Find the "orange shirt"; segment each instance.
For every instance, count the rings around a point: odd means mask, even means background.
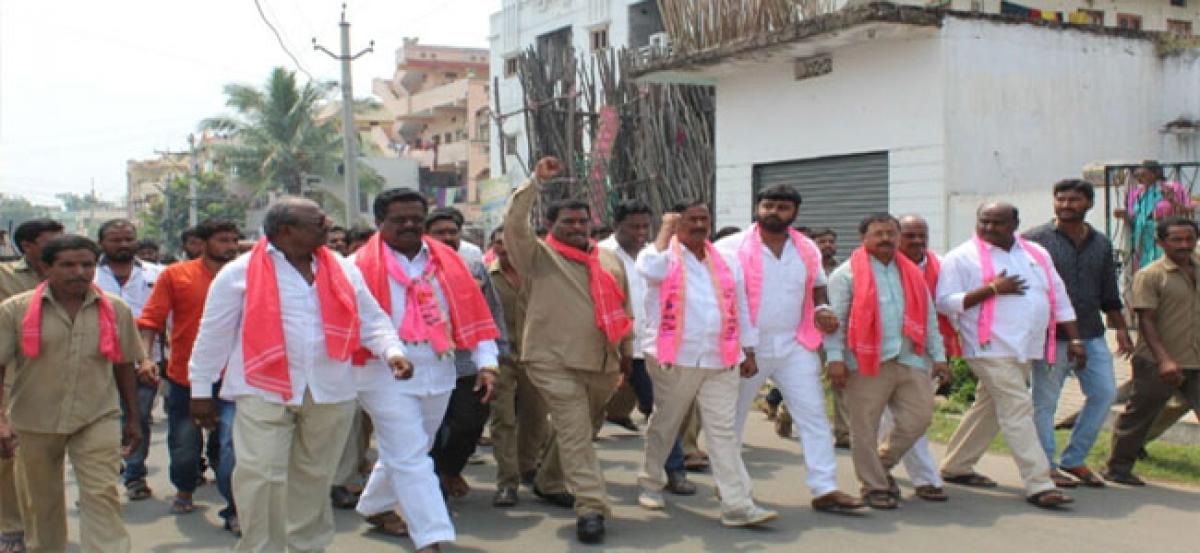
[[[170,316],[170,357],[166,375],[173,383],[189,387],[188,366],[193,346],[198,333],[208,291],[215,276],[204,264],[203,258],[193,260],[177,263],[167,267],[159,277],[137,323],[140,328],[153,329],[161,334],[166,328]]]

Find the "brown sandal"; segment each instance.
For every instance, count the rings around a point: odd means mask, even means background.
[[[863,498],[866,505],[874,509],[883,510],[895,510],[898,506],[898,502],[894,495],[889,490],[873,490],[866,493]]]
[[[987,488],[994,488],[998,485],[995,481],[979,473],[972,472],[962,475],[950,476],[943,474],[942,479],[946,482],[970,487]]]
[[[1026,498],[1028,502],[1038,507],[1046,509],[1051,509],[1075,502],[1072,498],[1061,491],[1057,489],[1049,489],[1032,495]]]
[[[372,525],[371,530],[385,534],[398,537],[405,537],[409,535],[407,525],[403,518],[394,512],[391,511],[366,517],[365,521]]]
[[[1075,479],[1060,471],[1052,469],[1050,475],[1052,481],[1057,488],[1073,488],[1077,487],[1078,483]]]
[[[924,485],[914,488],[915,496],[926,501],[939,502],[945,502],[950,498],[943,488],[931,485]]]
[[[1106,487],[1105,482],[1089,468],[1085,465],[1069,468],[1065,467],[1060,467],[1061,471],[1074,477],[1087,487],[1100,488]]]

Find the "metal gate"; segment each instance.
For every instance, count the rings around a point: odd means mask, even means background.
[[[795,188],[802,195],[802,203],[796,224],[813,229],[832,228],[838,235],[838,260],[845,260],[853,249],[859,245],[858,225],[862,218],[872,212],[888,211],[888,152],[870,153],[825,157],[757,165],[753,167],[753,189],[755,193],[763,187],[784,183]]]

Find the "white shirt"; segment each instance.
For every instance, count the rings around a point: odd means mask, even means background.
[[[477,246],[476,245],[465,240],[460,240],[459,246],[457,252],[459,255],[466,263],[469,267],[474,262],[483,263],[483,259],[484,255],[482,249]]]
[[[336,403],[355,399],[357,394],[355,375],[363,367],[353,367],[351,362],[332,359],[327,355],[315,280],[311,286],[274,245],[268,245],[267,253],[272,256],[280,297],[283,330],[293,394],[287,405],[301,405],[307,389],[316,403]],[[189,367],[189,375],[193,398],[210,398],[212,384],[220,378],[222,367],[226,368],[220,398],[231,400],[239,396],[255,395],[271,403],[285,403],[281,395],[250,386],[245,382],[242,344],[244,304],[247,268],[251,255],[242,255],[222,268],[210,287]],[[355,290],[360,324],[360,338],[363,345],[374,354],[386,357],[405,354],[392,323],[367,289],[360,272],[349,260],[336,258]],[[313,270],[318,270],[314,259]]]
[[[644,357],[642,346],[648,331],[646,313],[647,307],[645,301],[647,286],[646,280],[637,269],[636,264],[637,260],[631,256],[619,245],[614,235],[598,242],[598,246],[602,247],[611,251],[621,260],[624,266],[630,294],[630,302],[634,318],[634,352],[633,357],[638,360]],[[654,247],[648,244],[643,249]]]
[[[130,306],[134,319],[139,318],[144,307],[151,295],[154,285],[165,267],[161,265],[140,260],[135,257],[130,275],[123,286],[119,282],[102,256],[95,272],[94,282],[99,288],[107,292],[118,296]],[[153,351],[149,353],[152,360],[163,360],[163,345],[160,341],[156,340]]]
[[[721,315],[712,277],[705,262],[698,259],[686,248],[682,248],[686,283],[683,335],[676,353],[675,365],[688,367],[727,368],[721,361],[719,342]],[[659,302],[662,281],[666,278],[672,253],[670,248],[660,252],[652,244],[639,254],[636,267],[648,283],[646,297],[648,331],[643,344],[645,354],[657,355],[657,336],[661,313]],[[758,333],[750,322],[742,270],[735,257],[722,254],[723,259],[733,274],[736,287],[740,347],[754,347],[758,345]],[[739,350],[739,363],[744,357]]]
[[[454,389],[457,377],[453,349],[439,358],[429,343],[405,344],[406,356],[414,366],[412,379],[396,382],[390,368],[382,359],[374,359],[355,374],[359,391],[364,391],[388,386],[413,395],[434,395],[448,392]],[[419,277],[424,271],[430,259],[429,247],[423,244],[420,252],[412,260],[389,247],[385,250],[397,260],[410,280]],[[398,332],[406,313],[406,288],[389,276],[389,285],[392,301],[390,318],[394,335]],[[475,349],[471,351],[472,360],[477,367],[498,367],[498,349],[494,340],[485,340],[478,343]],[[438,280],[434,279],[432,283],[444,317],[448,317],[445,297]]]
[[[982,303],[964,311],[963,302],[967,293],[984,285],[978,251],[973,240],[969,240],[948,253],[943,259],[936,292],[936,305],[938,310],[957,323],[960,332],[964,358],[1016,358],[1019,362],[1044,358],[1050,313],[1048,301],[1048,288],[1054,285],[1057,301],[1054,316],[1057,322],[1075,321],[1075,314],[1063,282],[1055,270],[1050,271],[1054,282],[1048,282],[1040,265],[1015,241],[1009,252],[988,243],[996,275],[1004,271],[1009,275],[1020,276],[1029,287],[1023,295],[1008,294],[995,297],[995,307],[990,343],[981,346],[977,335]],[[1030,248],[1037,248],[1048,261],[1050,255],[1038,244],[1028,243]]]
[[[783,246],[782,256],[777,259],[769,247],[762,245],[763,280],[757,321],[753,321],[759,333],[758,356],[785,357],[794,352],[796,347],[803,347],[796,341],[796,333],[802,319],[807,275],[807,269],[790,236]],[[715,245],[725,256],[738,259],[737,254],[752,228],[720,239]],[[828,282],[823,270],[818,270],[814,282],[814,287],[825,287]],[[820,253],[815,251],[820,266]]]

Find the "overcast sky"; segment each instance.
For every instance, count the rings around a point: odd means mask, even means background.
[[[99,196],[114,201],[125,194],[125,161],[153,157],[155,149],[181,150],[201,119],[225,112],[222,86],[232,81],[260,85],[275,65],[296,69],[258,13],[253,0],[116,0],[0,0],[0,192],[23,195],[37,203],[53,203],[56,192],[87,193],[93,177]],[[422,43],[486,48],[490,14],[499,10],[501,0],[347,0],[353,50],[358,51],[374,38],[377,49],[354,64],[355,96],[369,95],[372,78],[392,76],[395,51],[405,36],[418,36]],[[339,44],[338,23],[342,0],[260,0],[267,17],[282,33],[286,44],[308,71],[321,80],[340,79],[338,62],[311,48],[311,37],[336,53]]]

